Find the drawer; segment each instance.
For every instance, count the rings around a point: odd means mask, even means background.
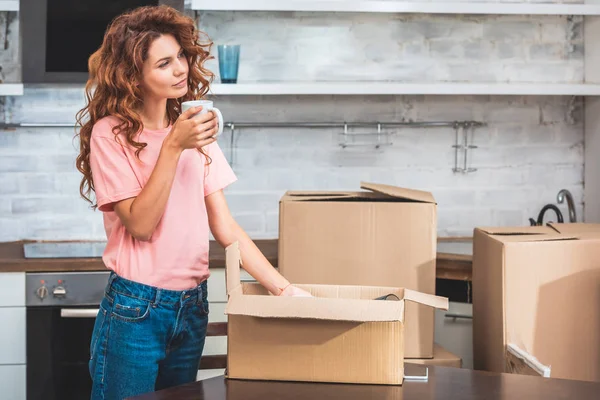
[[[197,376],[196,379],[198,381],[220,376],[224,375],[225,371],[225,369],[207,369],[205,370],[198,370]]]
[[[26,365],[0,365],[0,385],[1,391],[0,398],[14,400],[26,400]]]
[[[203,355],[221,355],[227,353],[227,336],[208,336],[206,339],[204,348]],[[214,322],[226,322],[228,317],[224,314],[227,303],[221,302],[219,303],[209,303],[209,323]]]
[[[203,355],[207,356],[208,355],[222,355],[227,354],[227,336],[214,336],[212,337],[206,337],[205,344],[203,352]]]
[[[226,286],[225,273],[225,268],[220,268],[211,270],[210,271],[210,276],[207,282],[208,290],[208,298],[209,302],[227,302]],[[241,270],[241,281],[255,281],[253,277],[246,272],[247,271]]]
[[[25,306],[25,272],[17,272],[15,273],[0,273],[0,307],[14,307]]]
[[[439,310],[435,310],[435,342],[456,355],[461,357],[463,368],[473,369],[473,361],[472,304],[464,303],[449,302],[449,311]],[[457,317],[451,317],[448,315],[457,315]]]
[[[0,310],[0,320],[4,328],[0,330],[0,365],[5,364],[26,364],[26,307],[2,307]]]
[[[209,323],[216,322],[227,322],[227,317],[225,314],[226,302],[220,302],[218,303],[209,303]]]

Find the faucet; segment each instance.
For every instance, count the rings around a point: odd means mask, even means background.
[[[566,189],[561,189],[557,195],[557,201],[559,204],[563,204],[566,197],[567,205],[568,205],[569,219],[570,222],[576,222],[576,211],[575,209],[573,197],[571,193]]]
[[[552,209],[550,210],[556,211],[555,212],[557,216],[557,222],[559,223],[563,223],[564,221],[563,216],[559,208],[556,206],[552,204],[546,204],[541,210],[539,214],[536,222],[533,218],[529,218],[530,223],[533,227],[534,226],[538,225],[539,226],[543,225],[544,216],[546,211]]]

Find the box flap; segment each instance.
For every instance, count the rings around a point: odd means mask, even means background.
[[[364,182],[361,182],[360,187],[363,189],[389,196],[420,202],[435,204],[436,202],[432,194],[429,192],[398,187],[390,185]]]
[[[574,240],[578,240],[579,236],[572,235],[554,234],[552,235],[520,235],[498,236],[494,236],[494,239],[498,239],[504,243],[514,243],[537,242],[546,242],[557,241]]]
[[[241,260],[241,256],[238,242],[234,242],[225,249],[226,257],[226,267],[225,271],[226,277],[226,289],[228,296],[237,288],[241,288],[240,270]]]
[[[352,198],[359,197],[358,193],[354,192],[338,191],[287,191],[283,196],[280,201],[324,201],[342,199]]]
[[[243,295],[237,290],[229,299],[226,307],[225,314],[230,315],[241,315],[265,318],[280,318],[326,320],[366,322],[385,321],[402,321],[404,312],[404,301],[389,301],[331,298],[281,297],[277,296]]]
[[[558,232],[564,234],[576,234],[583,233],[588,234],[597,233],[600,237],[600,224],[590,223],[548,223],[549,227],[550,226]]]
[[[561,240],[575,240],[579,238],[574,235],[569,235],[558,233],[553,227],[547,226],[525,226],[521,227],[479,227],[474,230],[483,232],[494,239],[503,243],[526,242],[556,241]]]
[[[421,304],[426,305],[438,309],[444,310],[448,310],[449,306],[449,302],[448,298],[437,296],[415,291],[407,289],[403,289],[404,293],[404,299],[410,301]]]
[[[553,234],[558,233],[553,228],[546,226],[518,226],[516,227],[481,227],[475,228],[491,235],[530,235]]]

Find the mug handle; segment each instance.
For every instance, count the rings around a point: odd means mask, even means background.
[[[224,122],[222,114],[218,108],[213,107],[211,111],[213,111],[217,114],[218,122],[219,125],[217,134],[214,136],[217,137],[223,133],[224,127]]]

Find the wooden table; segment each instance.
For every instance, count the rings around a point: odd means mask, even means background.
[[[553,379],[521,375],[492,373],[455,368],[429,366],[428,382],[406,381],[402,386],[277,382],[257,381],[249,381],[226,379],[222,376],[201,381],[149,394],[134,397],[130,400],[245,400],[272,399],[285,400],[350,399],[438,400],[442,399],[447,400],[552,400],[556,399],[573,400],[588,400],[600,398],[600,383]]]

